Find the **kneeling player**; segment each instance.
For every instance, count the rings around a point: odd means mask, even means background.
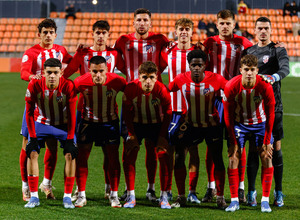
[[[66,161],[64,173],[65,173],[65,186],[63,202],[65,208],[75,208],[71,201],[71,195],[75,177],[75,161],[78,151],[74,139],[75,126],[76,116],[75,117],[76,102],[77,98],[73,82],[62,77],[62,64],[58,59],[50,58],[44,62],[44,77],[40,80],[33,79],[29,84],[26,94],[26,118],[30,139],[26,147],[26,151],[28,158],[28,173],[29,187],[31,196],[30,201],[24,206],[27,208],[32,208],[39,206],[38,187],[39,176],[38,159],[40,148],[45,146],[45,141],[49,149],[53,148],[57,148],[57,139],[61,142]]]
[[[124,92],[123,101],[123,115],[128,131],[128,136],[124,146],[123,157],[123,165],[127,187],[128,199],[124,206],[126,208],[133,208],[136,204],[134,187],[135,183],[135,164],[137,157],[137,155],[142,139],[145,139],[156,150],[160,164],[160,179],[161,189],[160,206],[164,209],[170,209],[171,207],[168,202],[167,195],[167,187],[169,172],[169,157],[167,149],[168,148],[167,131],[171,116],[171,104],[170,95],[165,86],[157,80],[157,67],[152,61],[148,61],[140,65],[139,70],[139,79],[137,79],[128,84]]]
[[[208,147],[211,151],[215,165],[215,176],[217,184],[217,206],[222,209],[227,208],[224,196],[225,170],[222,155],[222,130],[220,125],[219,114],[214,104],[215,100],[215,95],[219,90],[224,88],[227,81],[220,75],[205,70],[206,66],[205,64],[207,57],[205,53],[201,50],[193,50],[187,55],[190,71],[179,75],[169,84],[170,90],[174,92],[178,90],[181,90],[185,100],[187,107],[186,123],[179,127],[177,131],[171,132],[174,139],[173,142],[176,143],[176,151],[174,171],[185,177],[186,173],[186,170],[184,166],[185,158],[185,150],[184,146],[193,146],[197,145],[205,140]],[[185,204],[186,199],[184,195],[184,182],[180,184],[180,181],[176,181],[179,193],[179,197],[172,206],[176,207],[180,207]],[[186,178],[178,178],[182,181]],[[188,125],[189,130],[186,129]]]
[[[230,140],[230,146],[228,150],[229,161],[228,174],[231,197],[231,203],[226,210],[233,212],[239,209],[238,192],[239,181],[238,168],[239,161],[246,140],[251,139],[249,148],[257,147],[262,163],[262,185],[263,193],[261,203],[261,212],[270,212],[272,211],[269,205],[269,196],[272,183],[273,174],[272,155],[272,129],[274,121],[275,100],[272,86],[265,82],[257,75],[258,71],[257,65],[258,63],[257,57],[253,55],[247,55],[242,58],[240,71],[241,75],[237,76],[228,82],[224,91],[225,95],[223,100],[225,117],[224,117]]]
[[[96,146],[102,146],[108,157],[108,175],[111,188],[109,199],[112,207],[121,207],[118,197],[118,188],[120,177],[119,147],[120,139],[119,127],[118,110],[116,101],[116,97],[119,91],[124,91],[126,84],[126,80],[122,77],[114,73],[107,72],[107,68],[106,59],[101,56],[95,56],[90,59],[89,72],[75,79],[74,83],[76,88],[83,96],[82,116],[79,127],[78,136],[77,134],[79,152],[77,162],[76,180],[78,185],[78,198],[74,205],[77,207],[81,207],[87,204],[85,191],[88,172],[88,163],[87,163],[94,141]]]

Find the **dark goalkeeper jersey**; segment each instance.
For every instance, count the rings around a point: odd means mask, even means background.
[[[286,49],[282,47],[274,48],[275,43],[271,42],[271,43],[264,47],[258,47],[258,45],[257,44],[247,49],[246,49],[245,53],[248,54],[252,54],[258,57],[258,62],[259,74],[270,75],[277,73],[281,79],[273,84],[273,89],[276,103],[275,108],[275,112],[282,112],[283,108],[281,96],[281,80],[286,77],[289,73],[289,60]]]

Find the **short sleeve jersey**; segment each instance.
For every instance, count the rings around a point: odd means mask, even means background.
[[[22,58],[21,69],[21,78],[24,80],[29,81],[29,76],[33,74],[35,75],[40,74],[42,74],[44,62],[48,59],[51,58],[55,58],[59,59],[62,63],[68,63],[71,61],[72,57],[71,55],[67,53],[66,49],[62,46],[55,44],[52,45],[54,46],[50,49],[45,49],[43,48],[38,44],[34,46],[25,51],[25,52]]]
[[[138,68],[143,62],[150,61],[154,62],[158,67],[159,71],[158,72],[159,76],[157,80],[162,81],[160,74],[164,69],[166,67],[161,67],[161,51],[164,46],[168,43],[168,39],[164,35],[156,33],[149,32],[149,36],[145,39],[141,40],[137,40],[135,37],[135,32],[127,35],[123,35],[116,41],[115,48],[122,52],[123,57],[125,62],[125,71],[127,83],[139,78],[138,77]]]
[[[94,122],[101,122],[99,123],[107,122],[118,119],[118,107],[116,101],[116,97],[119,91],[124,91],[126,84],[126,80],[122,77],[114,73],[106,73],[107,78],[105,83],[102,85],[95,85],[92,80],[91,73],[85,73],[84,75],[77,77],[74,81],[76,89],[82,94],[83,94],[84,100],[82,108],[82,118],[87,121]]]
[[[215,100],[215,95],[220,89],[224,89],[225,85],[227,81],[225,78],[218,74],[207,71],[205,71],[205,76],[203,80],[199,83],[195,83],[191,78],[191,71],[184,73],[177,76],[169,85],[169,90],[174,91],[181,90],[185,100],[187,108],[187,114],[189,123],[195,127],[208,127],[215,126],[219,125],[219,114],[214,104]]]

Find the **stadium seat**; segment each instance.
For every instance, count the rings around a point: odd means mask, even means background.
[[[178,20],[176,18],[176,14],[174,13],[170,13],[169,16],[169,20],[174,20],[172,21]]]
[[[82,21],[81,25],[85,26],[89,26],[90,24],[90,19],[82,19]]]
[[[169,20],[168,23],[167,27],[168,25],[168,27],[172,27],[174,30],[176,21],[174,20]]]
[[[169,19],[169,15],[166,13],[160,13],[160,20],[168,20]]]
[[[80,31],[83,32],[89,32],[90,30],[88,25],[83,25],[80,27]]]
[[[50,18],[57,18],[58,17],[58,13],[56,12],[50,12]]]
[[[16,18],[15,23],[15,24],[22,25],[23,23],[23,18]]]
[[[64,35],[64,39],[70,39],[71,37],[71,32],[65,32]]]
[[[8,45],[1,45],[0,48],[0,52],[7,52],[8,50]]]
[[[246,15],[245,20],[247,22],[252,22],[253,20],[253,16],[251,15]]]
[[[272,31],[272,35],[278,35],[279,33],[277,28],[273,28]]]
[[[287,36],[287,42],[292,43],[296,42],[295,41],[295,40],[294,36]]]
[[[285,24],[284,25],[287,30],[292,30],[292,23],[290,22],[285,22]]]
[[[70,17],[67,19],[67,25],[73,25],[74,23],[74,19]]]
[[[247,30],[249,28],[253,28],[254,30],[255,25],[253,21],[249,22],[248,20],[246,23]]]
[[[4,36],[4,32],[2,31],[0,31],[0,41]]]
[[[292,20],[290,16],[284,16],[284,22],[291,22]]]
[[[29,31],[27,37],[28,38],[35,38],[36,36],[36,32],[32,31]]]
[[[120,28],[120,32],[123,32],[128,33],[128,26],[121,26]]]
[[[289,49],[287,50],[288,56],[297,56],[297,51],[294,49]]]
[[[123,15],[121,16],[123,20],[129,20],[131,18],[129,13],[125,13],[127,12],[121,14]]]
[[[165,27],[169,26],[168,25],[168,21],[166,20],[161,20],[160,22],[160,26]]]
[[[277,23],[278,22],[284,22],[283,16],[276,16]]]
[[[87,45],[92,46],[94,42],[92,39],[87,39],[85,43]]]
[[[268,11],[268,15],[271,16],[276,16],[277,14],[276,15],[276,10],[274,9],[269,9]]]
[[[113,19],[114,17],[114,13],[110,12],[109,12],[107,13],[106,14],[106,19]]]
[[[76,39],[70,39],[70,41],[69,45],[70,45],[74,46],[78,44],[78,40]]]
[[[27,38],[28,33],[26,32],[20,32],[20,39],[24,39]]]
[[[278,29],[278,35],[282,35],[285,36],[286,34],[286,30],[284,29]]]
[[[128,32],[129,33],[135,32],[135,30],[133,26],[132,25],[127,28],[129,29]]]
[[[279,41],[279,37],[277,36],[271,36],[271,40],[274,42],[275,42]]]
[[[62,44],[62,45],[66,46],[70,45],[70,39],[68,39],[64,38]]]
[[[10,43],[10,38],[3,38],[1,44],[5,45],[9,45]]]
[[[152,13],[151,16],[152,23],[153,21],[154,20],[160,20],[160,16],[159,13]]]
[[[4,31],[4,36],[2,37],[7,38],[11,38],[12,35],[10,31],[6,31],[5,33]]]
[[[70,25],[66,25],[65,30],[65,32],[72,32],[72,26]]]
[[[268,10],[266,9],[260,9],[260,13],[262,17],[263,16],[267,17],[268,15]]]
[[[80,40],[84,39],[84,41],[87,37],[87,33],[85,32],[80,32],[79,37]]]
[[[120,26],[112,26],[110,30],[111,33],[117,33],[117,35],[120,31]]]
[[[75,16],[76,16],[77,19],[82,19],[83,17],[83,13],[81,12],[76,12]]]
[[[152,25],[153,27],[158,26],[160,25],[160,21],[158,20],[152,20]]]
[[[286,36],[280,36],[278,37],[280,42],[286,42],[287,40]]]
[[[82,13],[82,18],[85,19],[90,19],[91,17],[91,13],[87,12],[83,12],[85,13]]]
[[[159,33],[160,29],[158,26],[152,26],[152,27],[151,31],[157,33]]]
[[[25,52],[24,45],[17,45],[16,48],[16,52],[22,52],[23,54],[24,50]]]
[[[246,16],[244,15],[239,15],[237,16],[237,20],[238,22],[242,21],[246,21]]]
[[[296,43],[300,43],[300,35],[296,36],[294,38]],[[299,49],[300,47],[296,47]]]
[[[2,32],[3,33],[6,29],[6,25],[1,23],[0,26],[0,32]]]
[[[9,45],[8,48],[8,52],[16,52],[16,45]]]
[[[74,25],[82,25],[82,20],[80,19],[75,19],[74,21]]]
[[[0,19],[1,25],[5,25],[8,24],[8,19],[6,18],[2,18]]]
[[[26,45],[30,45],[33,46],[34,45],[34,41],[33,38],[27,38],[26,41]]]
[[[295,23],[300,22],[300,18],[296,17],[298,16],[293,16],[291,20],[292,20],[292,23]]]

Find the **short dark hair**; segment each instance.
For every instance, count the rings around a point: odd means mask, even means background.
[[[194,26],[194,25],[193,21],[190,19],[186,18],[182,18],[178,20],[177,20],[175,24],[175,28],[176,30],[179,25],[186,27],[184,26],[190,26],[192,30]]]
[[[38,28],[39,33],[41,33],[43,27],[46,28],[54,28],[56,33],[57,29],[57,27],[55,21],[52,19],[44,19],[43,21],[39,23]]]
[[[110,29],[110,27],[109,23],[105,20],[99,20],[94,23],[92,28],[93,32],[97,29],[95,28],[102,29],[109,31]]]
[[[207,60],[207,56],[205,52],[203,50],[199,49],[195,50],[192,50],[192,51],[188,53],[187,58],[189,65],[191,61],[194,58],[203,58],[201,59],[205,62]]]
[[[93,62],[93,64],[98,65],[104,63],[105,63],[106,66],[106,59],[102,56],[93,56],[90,60],[90,66]]]
[[[222,19],[231,18],[234,20],[235,20],[235,16],[234,14],[231,10],[225,9],[220,11],[217,13],[217,19],[222,18]]]
[[[56,58],[51,58],[47,59],[44,63],[44,69],[47,67],[59,67],[60,69],[62,68],[62,64],[60,60]]]
[[[255,55],[249,54],[247,55],[246,55],[243,57],[242,58],[240,63],[241,67],[243,65],[245,65],[249,67],[253,66],[257,67],[258,65],[258,59]]]
[[[135,18],[137,14],[148,14],[151,19],[151,13],[148,9],[144,8],[139,8],[135,10],[134,14],[134,18]]]
[[[261,17],[260,17],[256,20],[255,25],[256,27],[257,23],[258,22],[269,22],[269,23],[271,27],[271,22],[269,18],[263,16]]]
[[[156,65],[156,64],[151,61],[147,61],[143,63],[139,66],[139,74],[146,74],[155,73],[157,74],[158,69]]]

